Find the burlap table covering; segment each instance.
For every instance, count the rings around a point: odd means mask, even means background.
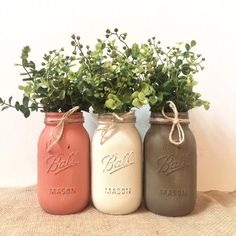
[[[82,236],[86,235],[103,236],[121,236],[125,235],[134,236],[174,235],[187,236],[193,236],[197,235],[208,236],[229,236],[236,235],[236,192],[222,192],[218,191],[200,192],[198,194],[197,202],[195,210],[190,215],[183,217],[164,217],[156,215],[148,211],[143,207],[131,215],[115,216],[103,214],[99,212],[90,204],[83,212],[76,214],[64,216],[57,216],[48,214],[42,211],[37,200],[36,187],[16,188],[4,188],[0,189],[0,236],[48,236],[72,236],[77,235]]]

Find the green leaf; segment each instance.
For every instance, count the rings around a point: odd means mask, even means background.
[[[9,108],[9,106],[5,106],[0,110],[3,111]]]
[[[131,54],[133,58],[137,58],[140,50],[139,47],[140,46],[136,43],[135,42],[132,46],[131,50]]]
[[[35,63],[32,61],[31,60],[28,64],[28,66],[32,68],[33,69],[35,69]]]
[[[34,111],[38,111],[38,104],[36,103],[32,103],[31,106],[31,110]]]
[[[29,117],[30,113],[30,110],[26,107],[24,105],[20,105],[19,109],[23,114],[25,118]]]
[[[30,51],[30,47],[29,46],[25,46],[22,50],[21,57],[22,61],[22,65],[25,67],[28,67],[28,56]]]
[[[3,103],[3,99],[1,97],[0,100],[0,104]]]
[[[185,47],[187,51],[189,51],[191,47],[190,46],[189,44],[185,44]]]
[[[114,100],[112,99],[108,99],[105,103],[105,105],[106,107],[114,110],[116,108],[116,104]]]
[[[117,100],[119,98],[117,96],[113,94],[109,94],[108,96],[108,100],[109,99]]]
[[[128,58],[129,57],[131,53],[131,48],[130,50],[129,48],[125,50],[125,54]]]
[[[25,106],[24,105],[20,105],[19,108],[19,109],[23,114],[25,110]]]
[[[145,100],[140,101],[142,105],[145,105],[149,103],[149,99],[147,98],[143,99]]]
[[[61,90],[63,91],[60,91],[58,98],[61,100],[64,100],[65,96],[65,90]]]
[[[33,79],[29,77],[30,78],[24,78],[23,81],[32,81]]]
[[[153,88],[151,87],[152,86],[146,83],[143,84],[142,92],[143,92],[145,96],[148,96],[152,94]]]
[[[48,82],[47,81],[43,81],[37,85],[40,87],[43,88],[48,88],[49,86]]]
[[[140,100],[141,102],[145,100],[146,97],[145,97],[144,93],[140,92],[138,95],[139,102]]]
[[[187,51],[183,53],[183,56],[186,58],[190,57],[189,56],[189,51],[188,53]]]
[[[30,110],[28,109],[26,109],[24,113],[24,117],[27,118],[30,116]]]
[[[169,95],[169,93],[161,92],[159,92],[157,98],[159,102],[162,102],[163,101],[164,95]]]
[[[179,67],[183,62],[182,60],[178,59],[175,64],[177,66],[175,67]]]
[[[184,64],[182,67],[182,72],[185,76],[186,75],[190,74],[191,70],[190,66],[188,64]]]
[[[15,103],[15,108],[18,112],[20,109],[20,105],[18,101]]]
[[[28,75],[28,74],[24,72],[25,73],[20,73],[21,76],[24,76]]]
[[[18,86],[19,90],[23,90],[24,92],[25,86],[20,85]]]
[[[157,96],[151,96],[149,99],[149,103],[152,105],[154,105],[158,100]]]
[[[11,96],[8,101],[9,101],[10,106],[12,101],[12,96]]]
[[[139,100],[138,98],[135,98],[132,103],[133,106],[138,108],[142,107],[142,105]]]
[[[140,92],[136,91],[132,94],[132,98],[137,98],[139,94],[139,93]]]
[[[28,107],[29,99],[28,97],[24,97],[23,99],[23,103],[24,107]]]
[[[204,108],[204,109],[209,110],[210,106],[210,103],[206,101],[205,100],[203,104]]]
[[[194,40],[192,40],[191,43],[191,47],[192,47],[196,46],[197,42]]]

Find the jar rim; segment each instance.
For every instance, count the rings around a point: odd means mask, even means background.
[[[187,112],[178,112],[178,117],[184,119],[188,119],[189,117],[189,113]],[[149,116],[153,118],[158,117],[163,118],[163,116],[161,112],[151,112],[151,116]],[[170,117],[174,117],[174,113],[172,112],[165,112],[166,115]]]
[[[67,112],[46,112],[45,115],[44,123],[47,124],[57,124],[62,120],[64,115]],[[75,112],[65,119],[64,120],[65,123],[83,123],[84,121],[84,117],[82,112]]]
[[[150,124],[170,125],[172,125],[174,121],[174,118],[175,116],[173,112],[168,112],[164,113],[169,117],[173,119],[169,119],[165,118],[161,112],[152,112],[150,118]],[[178,115],[178,121],[181,125],[182,124],[188,125],[190,123],[189,118],[189,113],[187,112],[179,112]]]
[[[103,122],[101,123],[107,122],[105,123],[109,122],[124,123],[135,123],[136,119],[134,110],[129,112],[123,113],[110,113],[102,114],[98,114],[97,118],[98,120],[98,122]]]

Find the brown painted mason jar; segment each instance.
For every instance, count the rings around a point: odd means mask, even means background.
[[[184,133],[184,140],[182,144],[176,145],[170,142],[170,132],[174,122],[166,120],[163,123],[163,115],[160,113],[152,113],[150,121],[151,126],[145,137],[144,144],[144,195],[146,207],[154,213],[166,216],[182,216],[188,214],[194,209],[196,198],[196,170],[197,166],[196,157],[196,144],[194,136],[189,127],[189,122],[179,123],[181,126]],[[179,119],[188,120],[188,113],[179,113]],[[173,140],[178,140],[179,134],[176,126],[173,133]],[[174,118],[174,113],[165,113],[170,117]]]

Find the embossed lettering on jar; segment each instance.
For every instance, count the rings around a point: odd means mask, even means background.
[[[92,199],[94,204],[97,209],[105,213],[114,214],[127,214],[136,210],[139,206],[141,202],[142,188],[141,181],[142,183],[141,158],[141,139],[137,130],[135,127],[135,117],[133,112],[126,113],[117,117],[110,114],[106,115],[100,115],[98,118],[98,126],[94,134],[92,142]]]
[[[53,214],[65,214],[74,213],[80,211],[88,204],[90,192],[89,151],[89,138],[87,133],[83,126],[83,116],[81,112],[76,112],[66,119],[63,123],[59,124],[60,121],[65,113],[46,113],[45,122],[46,125],[40,136],[38,144],[38,196],[41,207],[47,212]],[[62,132],[59,140],[56,140],[60,134]]]
[[[163,119],[162,113],[151,113],[151,126],[145,137],[144,144],[144,187],[144,194],[146,207],[152,212],[168,216],[181,216],[190,213],[194,207],[196,199],[196,146],[195,139],[189,127],[188,122],[180,123],[184,133],[184,140],[182,144],[176,145],[170,142],[169,137],[173,122],[162,123],[159,119]],[[179,113],[179,119],[188,120],[188,113]],[[173,140],[178,140],[178,133],[176,128],[173,134]],[[168,116],[173,117],[173,113],[169,113]]]

